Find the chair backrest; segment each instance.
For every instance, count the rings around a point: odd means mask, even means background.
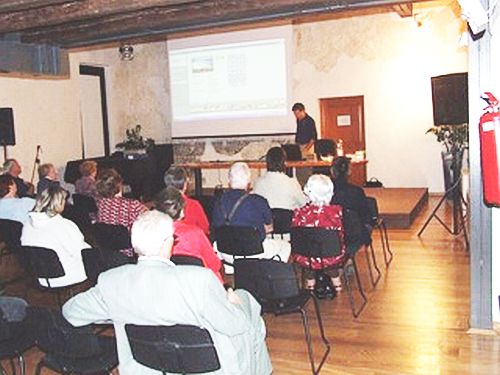
[[[234,263],[234,274],[235,288],[247,290],[260,302],[283,299],[296,296],[300,293],[297,279],[293,265],[272,259],[236,259]]]
[[[147,367],[163,372],[187,374],[212,372],[220,369],[220,365],[216,350],[209,332],[206,330],[195,326],[187,325],[159,326],[146,326],[127,324],[125,328],[130,345],[133,357],[137,362]]]
[[[369,210],[370,214],[370,218],[371,218],[373,222],[376,222],[377,221],[379,217],[379,213],[378,204],[376,198],[370,197],[366,197],[367,202],[367,206]]]
[[[49,279],[65,276],[65,272],[57,254],[54,250],[46,248],[33,246],[23,246],[21,251],[23,251],[27,256],[28,262],[32,273],[36,278]]]
[[[309,257],[323,257],[340,255],[341,247],[339,236],[337,230],[314,227],[291,227],[291,248],[293,253]]]
[[[345,244],[352,244],[360,241],[364,236],[366,230],[360,216],[356,211],[348,209],[343,209],[343,222],[345,237]],[[358,244],[361,245],[361,243]]]
[[[100,273],[126,264],[131,264],[135,263],[135,258],[126,256],[117,251],[109,251],[90,248],[82,250],[82,258],[86,274],[88,279],[95,283]]]
[[[0,219],[0,239],[5,242],[5,243],[10,250],[16,247],[20,246],[21,242],[20,241],[22,230],[23,224],[17,221],[5,219]]]
[[[290,233],[291,224],[293,216],[293,211],[285,209],[277,208],[272,208],[273,224],[273,234],[281,234]]]
[[[75,193],[72,196],[74,205],[79,208],[88,213],[93,213],[97,212],[97,206],[94,198],[86,195]]]
[[[36,328],[37,344],[43,351],[58,356],[69,358],[87,358],[99,355],[102,351],[97,337],[92,330],[91,326],[77,327],[72,326],[63,316],[61,311],[35,307],[28,307],[28,317]]]
[[[323,156],[336,156],[336,145],[334,141],[330,139],[318,139],[314,144],[314,149],[315,153],[318,157]]]
[[[288,161],[298,161],[302,160],[302,155],[299,144],[283,144],[281,147],[285,153],[287,162]]]
[[[117,225],[101,223],[94,223],[91,227],[91,233],[95,240],[97,247],[102,250],[119,250],[132,248],[131,240],[130,235],[126,227],[122,225]]]
[[[228,225],[215,228],[215,237],[218,251],[227,254],[237,256],[248,256],[263,253],[263,247],[259,232],[256,228],[247,226],[236,226]]]
[[[193,256],[183,255],[173,255],[170,259],[174,264],[179,265],[191,265],[204,267],[203,261],[199,258]]]
[[[84,234],[91,225],[91,220],[88,212],[80,207],[73,205],[67,203],[62,214],[63,217],[74,222],[79,228]]]
[[[0,346],[3,340],[4,341],[11,339],[13,334],[12,334],[9,323],[5,317],[4,316],[2,309],[0,309]]]

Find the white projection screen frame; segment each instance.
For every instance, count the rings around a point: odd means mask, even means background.
[[[290,109],[291,87],[292,27],[288,25],[261,29],[240,31],[178,39],[168,40],[169,77],[171,94],[172,138],[278,134],[295,133],[295,121]]]

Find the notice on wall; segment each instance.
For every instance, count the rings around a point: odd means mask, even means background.
[[[337,126],[350,126],[351,124],[351,116],[349,115],[338,115],[337,118]]]

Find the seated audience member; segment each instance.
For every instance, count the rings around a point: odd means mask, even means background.
[[[9,322],[19,322],[23,321],[26,316],[26,309],[28,305],[26,301],[23,299],[15,297],[0,296],[0,309],[2,313],[5,320]]]
[[[79,169],[81,176],[75,183],[75,193],[92,197],[96,197],[96,186],[97,164],[95,161],[89,160],[80,164]]]
[[[183,221],[188,224],[197,225],[207,236],[209,233],[209,223],[204,210],[200,203],[196,200],[189,197],[186,193],[188,186],[188,177],[185,169],[178,167],[172,167],[164,174],[164,182],[167,187],[172,186],[181,191],[185,202]]]
[[[32,196],[34,193],[34,185],[24,180],[20,177],[22,170],[20,165],[16,159],[7,159],[3,165],[3,170],[5,174],[12,176],[17,187],[17,193],[18,197]]]
[[[371,224],[372,220],[365,193],[361,187],[354,185],[348,182],[348,177],[350,173],[350,159],[346,157],[337,157],[334,161],[332,167],[333,182],[335,189],[335,194],[332,199],[331,203],[342,206],[344,210],[348,209],[356,212],[364,225],[362,229],[355,232],[359,233],[354,236],[349,232],[348,235],[350,242],[368,245],[371,243]]]
[[[194,325],[207,329],[212,337],[222,368],[216,373],[227,374],[265,375],[272,373],[272,369],[265,342],[265,326],[260,314],[260,306],[250,294],[243,290],[234,291],[230,289],[226,292],[211,270],[194,266],[175,266],[170,260],[174,238],[173,220],[167,215],[154,210],[141,215],[132,227],[132,242],[135,250],[140,256],[137,265],[127,265],[110,270],[100,275],[97,286],[70,299],[63,307],[63,314],[70,323],[76,326],[81,326],[96,322],[112,321],[115,328],[119,360],[119,370],[121,375],[134,375],[159,374],[156,370],[149,369],[138,363],[133,358],[124,327],[127,323],[164,326],[178,324]]]
[[[281,147],[273,147],[267,152],[266,159],[266,164],[267,170],[266,174],[260,177],[255,181],[253,193],[265,197],[271,208],[279,208],[291,210],[303,206],[306,201],[305,197],[297,180],[285,174],[286,170],[285,165],[286,157],[285,153]]]
[[[0,219],[5,219],[17,221],[25,224],[28,219],[28,213],[32,210],[35,205],[35,200],[27,197],[17,198],[17,187],[11,175],[0,175]]]
[[[45,190],[50,187],[60,187],[59,177],[56,169],[53,164],[41,164],[38,169],[39,181],[37,185],[37,194],[39,195]]]
[[[333,185],[331,180],[323,175],[319,174],[310,176],[305,186],[304,191],[308,197],[309,203],[303,207],[295,210],[292,222],[292,226],[299,227],[319,227],[338,231],[341,248],[339,255],[320,258],[311,258],[292,253],[292,257],[293,261],[303,267],[306,279],[306,287],[313,290],[315,283],[315,270],[323,270],[330,276],[337,291],[341,290],[341,283],[338,270],[335,267],[343,262],[346,252],[342,219],[342,208],[337,205],[329,205],[333,194]]]
[[[175,240],[173,248],[173,255],[186,255],[195,257],[201,259],[205,267],[210,268],[215,274],[221,282],[224,282],[220,273],[221,262],[207,237],[200,228],[187,222],[183,219],[185,204],[184,198],[181,192],[173,186],[169,186],[159,193],[155,201],[155,205],[156,209],[169,215],[174,221],[174,232]]]
[[[84,241],[84,237],[76,224],[69,220],[62,217],[61,214],[65,207],[67,192],[59,187],[49,187],[38,196],[34,209],[29,215],[29,219],[23,227],[21,242],[22,246],[31,246],[44,247],[55,251],[57,254],[65,272],[64,276],[49,280],[52,287],[60,287],[75,284],[86,280],[86,274],[84,268],[81,254],[81,250],[92,247]],[[45,279],[39,279],[40,284],[46,286]]]
[[[97,200],[97,222],[116,225],[123,225],[130,231],[133,223],[140,214],[149,209],[139,201],[122,197],[123,187],[123,181],[121,176],[113,169],[106,169],[101,172],[96,182]]]
[[[263,242],[264,253],[253,256],[259,258],[271,258],[277,255],[283,262],[287,262],[290,254],[290,244],[286,241],[278,239],[266,238],[266,234],[272,232],[273,226],[273,220],[271,210],[266,199],[259,195],[248,193],[250,186],[250,171],[248,165],[242,162],[236,162],[231,167],[229,171],[229,185],[230,189],[225,192],[218,198],[214,204],[212,225],[215,228],[226,225],[243,226],[250,226],[257,229]],[[220,253],[223,259],[231,263],[233,257]],[[232,267],[225,267],[226,273],[232,273]]]

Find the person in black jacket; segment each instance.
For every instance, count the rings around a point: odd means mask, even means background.
[[[348,178],[350,173],[350,159],[346,157],[338,157],[334,159],[332,166],[332,178],[334,185],[334,189],[335,193],[330,204],[336,204],[342,206],[344,211],[349,210],[355,212],[361,222],[361,227],[350,229],[350,223],[345,223],[346,241],[356,243],[360,245],[369,245],[371,241],[372,220],[365,193],[361,187],[354,185],[348,182]],[[345,213],[343,218],[347,219]]]

